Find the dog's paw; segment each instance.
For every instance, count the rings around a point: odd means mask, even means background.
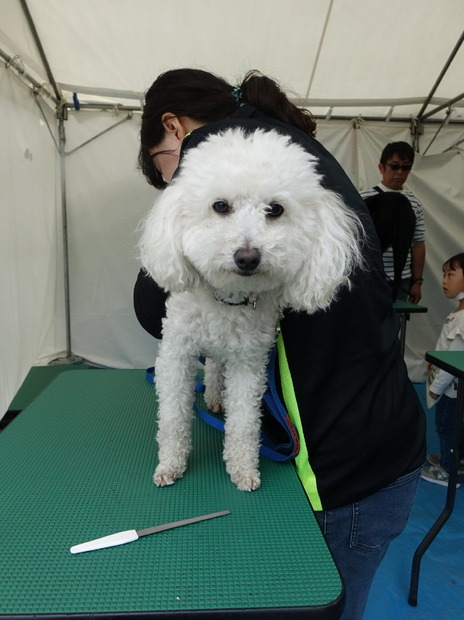
[[[209,400],[205,395],[205,400],[208,410],[216,414],[223,415],[224,413],[224,408],[222,402],[218,399],[213,399]]]
[[[167,467],[162,465],[158,465],[153,476],[154,483],[158,486],[166,486],[174,484],[175,481],[183,476],[184,470]]]
[[[252,491],[257,490],[260,486],[260,474],[258,470],[253,471],[242,471],[231,474],[230,475],[232,482],[236,485],[239,490],[244,491]]]
[[[216,394],[212,394],[210,391],[206,390],[204,395],[204,399],[208,409],[212,412],[218,414],[224,414],[224,409],[223,404],[221,396]]]

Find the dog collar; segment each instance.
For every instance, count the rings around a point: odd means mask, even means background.
[[[215,295],[215,299],[220,302],[231,306],[252,305],[255,310],[258,299],[258,295],[249,295],[248,297],[240,298],[235,298],[234,294],[227,298],[220,295],[216,291]]]

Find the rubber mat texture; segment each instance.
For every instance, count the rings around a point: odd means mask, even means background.
[[[261,458],[262,487],[254,493],[239,492],[227,476],[221,454],[223,436],[197,419],[193,420],[194,447],[185,477],[169,487],[157,488],[151,480],[156,462],[156,398],[154,386],[145,381],[143,370],[84,371],[62,374],[0,434],[0,494],[2,507],[0,518],[0,582],[2,586],[0,614],[94,613],[297,607],[329,605],[340,596],[341,583],[291,463],[279,464]],[[137,529],[226,509],[232,510],[231,515],[149,536],[127,545],[76,555],[68,551],[72,545],[126,529]]]
[[[69,364],[67,365],[37,366],[31,368],[18,391],[9,406],[9,410],[14,411],[20,411],[30,404],[51,382],[63,372],[78,370],[88,370],[90,367],[84,364],[79,364],[75,365]]]

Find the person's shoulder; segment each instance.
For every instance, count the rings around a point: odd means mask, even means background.
[[[455,323],[459,324],[462,327],[464,327],[464,309],[460,309],[462,310],[458,310],[451,313],[450,316],[454,318]]]
[[[318,141],[297,128],[265,115],[259,110],[251,105],[245,104],[232,116],[226,119],[209,123],[194,130],[184,139],[183,150],[187,150],[195,147],[209,137],[209,136],[222,133],[228,129],[239,128],[243,129],[247,133],[252,133],[260,130],[265,131],[274,131],[284,136],[288,136],[292,142],[301,146],[304,150],[320,159],[332,157]]]
[[[411,191],[409,190],[403,190],[402,193],[404,196],[408,198],[413,207],[417,207],[422,209],[422,204],[418,197]]]
[[[360,194],[363,199],[366,198],[373,196],[377,194],[378,194],[378,191],[375,187],[371,187],[373,188],[362,190],[361,189]]]

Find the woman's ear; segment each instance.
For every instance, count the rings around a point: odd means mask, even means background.
[[[185,136],[188,133],[185,128],[179,117],[172,113],[167,112],[162,115],[161,120],[166,133],[166,134],[174,137],[181,141]]]
[[[161,120],[167,135],[172,135],[181,140],[189,133],[195,129],[202,127],[205,123],[194,119],[188,116],[183,116],[179,117],[170,112],[167,112],[162,115]]]

